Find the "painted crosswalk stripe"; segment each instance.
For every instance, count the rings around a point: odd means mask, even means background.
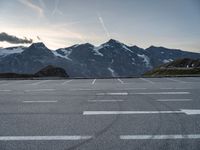
[[[92,136],[86,136],[74,135],[72,136],[0,136],[0,141],[66,141],[81,140],[87,140],[92,138]]]
[[[120,138],[122,140],[163,140],[178,139],[200,139],[200,134],[193,134],[183,135],[176,134],[172,135],[121,135]]]

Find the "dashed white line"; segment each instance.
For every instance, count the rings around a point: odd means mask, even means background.
[[[23,101],[23,103],[55,103],[59,101],[54,100],[56,101]]]
[[[146,82],[153,84],[154,84],[156,83],[147,79],[142,78],[138,78]]]
[[[120,79],[116,79],[122,84],[124,84],[124,82]]]
[[[177,134],[173,135],[121,135],[120,138],[122,140],[163,140],[178,139],[200,139],[200,134],[194,134],[182,135]]]
[[[192,99],[159,99],[155,101],[165,102],[170,101],[168,102],[172,101],[170,102],[179,101],[192,101]]]
[[[103,95],[118,95],[119,96],[120,95],[125,96],[123,95],[128,95],[128,93],[127,92],[123,92],[121,93],[97,93],[96,95],[102,96]]]
[[[62,85],[66,84],[72,81],[73,80],[70,80],[63,82]]]
[[[0,136],[0,141],[67,141],[82,140],[87,140],[92,138],[92,136],[83,136],[77,135],[74,135],[70,136]]]
[[[190,92],[143,92],[141,93],[130,93],[132,94],[145,95],[163,95],[161,94],[165,95],[167,95],[170,94],[168,95],[175,94],[190,94]]]
[[[123,102],[125,100],[121,100],[117,99],[119,100],[88,100],[88,102]]]
[[[96,81],[96,79],[95,79],[92,81],[92,85],[94,85]]]

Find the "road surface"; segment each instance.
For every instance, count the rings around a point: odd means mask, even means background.
[[[188,77],[186,78],[155,78],[93,79],[45,80],[16,80],[12,81],[6,80],[0,80],[0,150],[69,150],[73,149],[80,150],[170,150],[200,150],[200,77]]]

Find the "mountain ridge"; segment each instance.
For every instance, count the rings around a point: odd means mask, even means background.
[[[114,39],[110,39],[110,40],[98,46],[95,46],[89,43],[81,44],[77,44],[69,47],[63,48],[58,49],[54,51],[47,48],[44,43],[34,43],[30,46],[17,51],[10,54],[5,55],[1,55],[1,51],[7,52],[5,51],[10,49],[0,49],[0,72],[32,73],[48,65],[54,65],[63,68],[68,72],[71,77],[110,77],[137,76],[158,66],[162,64],[167,63],[180,58],[200,58],[200,53],[190,52],[185,51],[177,49],[171,49],[163,47],[159,47],[151,46],[146,49],[141,48],[135,45],[133,46],[129,46]]]

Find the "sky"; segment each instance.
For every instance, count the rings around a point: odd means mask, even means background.
[[[47,47],[53,50],[58,48],[67,47],[76,44],[86,43],[88,42],[97,46],[107,41],[112,38],[122,42],[128,45],[136,45],[143,48],[146,48],[152,45],[157,46],[164,46],[164,47],[181,49],[191,51],[200,52],[200,0],[0,0],[0,33],[4,33],[20,39],[18,41],[44,42]],[[29,42],[18,43],[8,42],[1,40],[0,43],[0,47],[4,47],[20,45],[29,46]]]

